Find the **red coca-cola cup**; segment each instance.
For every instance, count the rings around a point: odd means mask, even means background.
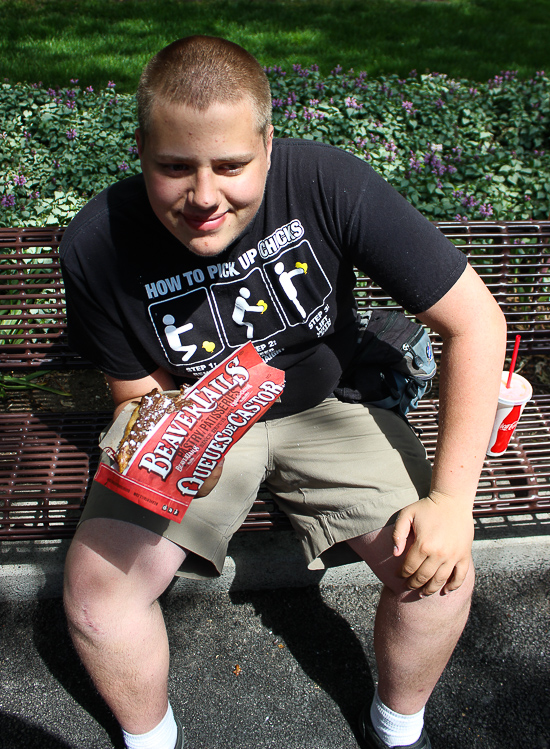
[[[487,453],[491,457],[496,457],[501,455],[506,451],[511,437],[517,425],[525,405],[532,398],[532,386],[526,379],[517,373],[513,373],[510,387],[506,386],[510,374],[505,371],[502,375],[497,411]]]

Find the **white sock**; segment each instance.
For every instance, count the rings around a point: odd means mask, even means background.
[[[380,700],[377,688],[376,690],[370,712],[371,719],[374,729],[384,743],[391,747],[412,745],[418,740],[422,732],[424,721],[424,707],[418,713],[411,715],[405,715],[394,712],[389,708]]]
[[[174,749],[177,738],[177,727],[170,703],[166,714],[160,723],[150,731],[144,734],[131,734],[123,730],[123,736],[127,749]]]

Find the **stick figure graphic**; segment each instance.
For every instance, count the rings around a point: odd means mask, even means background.
[[[180,335],[192,329],[194,324],[190,323],[187,323],[179,327],[175,327],[175,318],[171,315],[168,314],[163,317],[163,322],[165,326],[164,334],[165,333],[168,344],[172,350],[185,353],[182,357],[182,361],[188,361],[197,350],[197,346],[193,344],[189,345],[182,345]]]
[[[293,303],[304,320],[306,317],[306,313],[299,301],[297,291],[293,284],[292,279],[295,275],[305,274],[305,271],[303,267],[296,268],[291,271],[284,271],[284,264],[281,260],[273,267],[278,276],[282,288],[288,299],[293,302]]]
[[[243,286],[239,291],[240,296],[236,297],[232,319],[237,325],[246,326],[247,330],[246,334],[248,339],[252,339],[254,334],[254,328],[253,323],[244,320],[245,312],[258,312],[262,314],[268,306],[264,303],[261,305],[249,305],[247,301],[251,294],[250,290]]]

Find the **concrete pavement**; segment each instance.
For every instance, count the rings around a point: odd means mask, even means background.
[[[365,701],[372,695],[376,674],[372,651],[372,624],[380,587],[362,564],[320,574],[307,571],[291,532],[242,534],[234,540],[222,579],[199,585],[179,580],[162,599],[172,651],[171,698],[174,709],[184,719],[187,749],[358,749],[354,720]],[[550,749],[550,517],[541,516],[478,522],[474,549],[478,578],[470,619],[462,638],[428,706],[426,720],[434,749]],[[77,660],[68,637],[59,594],[64,544],[3,544],[0,584],[0,749],[123,749],[118,729]]]

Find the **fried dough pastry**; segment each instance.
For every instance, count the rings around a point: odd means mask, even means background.
[[[149,434],[164,415],[181,409],[188,401],[184,398],[187,388],[182,387],[179,393],[175,394],[163,393],[155,389],[143,396],[131,415],[116,453],[116,462],[121,473],[126,469],[135,453]]]

